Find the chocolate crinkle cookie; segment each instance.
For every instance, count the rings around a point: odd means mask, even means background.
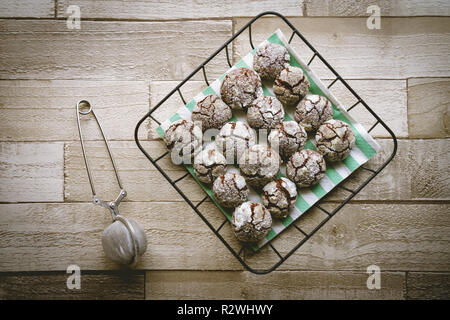
[[[262,198],[262,202],[264,206],[268,209],[274,218],[285,218],[289,214],[289,210],[295,205],[297,198],[297,192],[296,185],[291,181],[285,177],[281,177],[280,179],[270,182],[263,188]]]
[[[349,155],[355,143],[355,135],[350,126],[342,121],[333,119],[325,122],[318,130],[315,137],[318,151],[323,154],[326,160],[333,162],[343,160]]]
[[[304,187],[308,187],[312,186],[316,184],[324,177],[326,169],[326,164],[324,159],[322,155],[314,150],[304,149],[293,154],[289,160],[286,164],[286,171],[287,177],[295,183],[299,188]]]
[[[171,150],[171,159],[174,164],[191,163],[191,159],[199,152],[201,151],[202,145],[202,130],[191,121],[187,120],[178,120],[173,122],[165,132],[164,137],[164,141],[169,150]]]
[[[219,151],[224,154],[228,162],[228,163],[232,163],[240,158],[243,152],[247,149],[255,144],[256,140],[256,134],[254,130],[249,127],[246,123],[241,121],[235,122],[229,122],[224,125],[215,139],[215,142]]]
[[[229,72],[224,78],[221,85],[221,97],[224,102],[233,109],[246,110],[256,98],[263,95],[261,80],[257,73],[247,68],[238,68]]]
[[[217,201],[223,206],[227,208],[233,208],[238,206],[247,200],[249,192],[246,183],[245,179],[240,175],[235,173],[227,173],[218,177],[217,177],[213,184],[213,194]]]
[[[294,117],[296,121],[304,127],[307,132],[312,131],[317,129],[326,121],[332,119],[333,113],[332,106],[330,102],[326,97],[318,95],[307,94],[300,102],[296,108]]]
[[[194,163],[194,170],[197,177],[201,182],[208,184],[212,183],[219,176],[225,174],[227,166],[226,160],[224,156],[220,152],[213,148],[205,149],[195,156]]]
[[[281,71],[280,75],[276,78],[273,87],[273,91],[276,96],[281,102],[284,106],[289,107],[296,107],[300,100],[304,98],[309,91],[310,87],[310,84],[308,79],[301,68],[291,66]]]
[[[238,240],[244,242],[257,242],[263,239],[270,231],[272,224],[272,219],[268,210],[262,205],[258,203],[247,201],[236,208],[232,216],[232,223],[234,230],[234,232]]]
[[[253,68],[260,76],[263,79],[272,81],[276,79],[282,70],[289,67],[290,59],[290,55],[286,48],[278,44],[268,43],[258,48],[253,58]]]
[[[230,120],[232,116],[232,112],[229,106],[222,101],[217,95],[210,94],[196,104],[193,109],[192,114],[192,121],[201,123],[201,127],[203,131],[212,128],[220,129],[224,124]]]
[[[244,152],[239,161],[240,172],[249,184],[257,189],[261,189],[263,186],[276,177],[280,170],[280,166],[281,160],[278,154],[265,145],[254,145]]]
[[[297,151],[302,149],[305,145],[307,141],[307,134],[304,128],[295,121],[286,121],[278,125],[273,129],[271,131],[268,137],[268,141],[271,148],[279,153],[282,158],[286,160],[293,154]]]
[[[285,113],[282,104],[275,97],[267,96],[262,96],[255,100],[252,104],[248,109],[247,116],[247,121],[250,126],[256,129],[269,129],[273,128],[284,120]]]

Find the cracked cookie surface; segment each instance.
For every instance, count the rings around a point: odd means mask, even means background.
[[[299,188],[312,186],[316,184],[324,177],[326,169],[326,164],[323,156],[318,152],[313,150],[305,149],[293,154],[289,160],[286,164],[286,173],[287,177],[295,183]]]
[[[280,75],[276,78],[273,87],[273,91],[276,96],[281,102],[284,106],[289,107],[295,107],[306,95],[309,91],[310,87],[310,83],[306,75],[301,68],[291,66],[281,71]]]
[[[209,148],[211,149],[206,149],[197,154],[194,160],[194,170],[196,174],[198,179],[204,183],[209,184],[213,182],[218,176],[226,174],[227,163],[225,157],[218,151],[213,148]]]
[[[262,201],[263,205],[267,208],[274,218],[285,218],[289,214],[289,210],[295,205],[297,198],[297,191],[295,183],[284,177],[271,182],[264,186],[262,196]]]
[[[213,184],[213,194],[217,201],[223,206],[227,208],[233,208],[238,206],[247,200],[249,192],[246,183],[245,179],[241,175],[234,173],[225,173],[227,174],[217,177]]]
[[[333,113],[331,102],[325,97],[319,95],[307,94],[300,102],[297,106],[295,112],[294,117],[297,122],[304,127],[307,132],[311,131],[316,130],[326,121],[332,119]]]
[[[263,186],[276,177],[280,170],[281,159],[277,153],[265,145],[254,145],[244,152],[239,162],[240,171],[242,175],[251,186],[257,189],[261,189]]]
[[[222,82],[220,91],[222,100],[233,109],[246,110],[256,98],[263,95],[262,83],[257,73],[247,68],[237,68],[237,69],[230,71],[224,78]]]
[[[168,149],[171,150],[171,158],[173,163],[177,164],[186,163],[190,163],[189,159],[191,158],[201,151],[202,143],[202,130],[191,121],[187,120],[178,120],[173,122],[165,132],[164,137],[164,141]]]
[[[318,130],[315,137],[318,151],[322,153],[327,160],[333,162],[343,160],[349,155],[355,143],[356,138],[354,132],[348,124],[340,120],[332,119],[333,120],[326,121]]]
[[[232,216],[232,223],[235,234],[238,240],[244,242],[257,242],[263,239],[270,231],[272,224],[272,219],[269,212],[262,204],[248,201],[249,202],[245,202],[235,209]]]
[[[307,139],[307,134],[304,128],[295,121],[286,121],[278,125],[273,129],[271,131],[268,137],[268,141],[270,146],[273,150],[278,152],[283,159],[286,160],[295,152],[302,149],[306,145]]]
[[[223,125],[231,119],[232,115],[231,108],[216,95],[210,94],[196,104],[193,109],[192,114],[192,121],[201,123],[201,127],[203,131],[212,128],[220,129]]]
[[[274,97],[268,96],[263,96],[256,99],[248,109],[247,116],[247,121],[249,125],[253,128],[258,129],[271,129],[284,120],[285,113],[282,105],[280,101]]]
[[[255,145],[256,139],[256,133],[246,123],[241,121],[235,122],[229,122],[224,125],[215,139],[215,142],[219,151],[226,157],[228,163],[233,163],[240,158],[243,152],[251,146]]]
[[[286,48],[278,44],[271,43],[267,43],[257,49],[253,58],[253,68],[261,77],[263,79],[272,81],[275,80],[282,70],[289,67],[290,59],[290,54]]]

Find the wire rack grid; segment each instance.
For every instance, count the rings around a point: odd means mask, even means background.
[[[206,224],[232,254],[242,265],[246,269],[255,274],[267,274],[276,269],[291,256],[318,231],[343,207],[354,197],[376,176],[391,162],[397,152],[397,140],[394,133],[386,124],[368,105],[305,38],[286,17],[276,12],[268,11],[254,17],[230,38],[217,50],[201,64],[146,114],[138,122],[135,129],[135,140],[138,147],[148,159]],[[235,39],[241,36],[247,31],[250,45],[253,50],[252,26],[256,21],[265,16],[274,16],[280,18],[289,28],[292,32],[289,39],[290,44],[296,35],[311,51],[312,55],[307,64],[311,65],[315,59],[319,59],[324,66],[330,71],[334,78],[327,87],[330,88],[340,82],[357,101],[346,110],[349,112],[360,106],[370,114],[374,121],[368,130],[369,134],[376,126],[381,126],[387,131],[389,139],[392,143],[392,152],[385,157],[374,169],[364,165],[344,181],[340,183],[337,187],[349,194],[343,199],[331,210],[326,209],[322,204],[328,200],[326,196],[313,206],[321,211],[326,216],[307,231],[296,223],[292,224],[278,236],[282,237],[290,229],[298,233],[298,237],[291,237],[297,240],[286,252],[281,252],[273,245],[272,241],[268,243],[268,250],[272,250],[276,259],[269,259],[271,264],[266,267],[261,267],[259,262],[257,268],[249,265],[246,257],[261,255],[253,252],[244,245],[235,246],[221,234],[223,227],[230,221],[225,217],[218,227],[214,227],[212,222],[207,218],[202,205],[210,197],[205,193],[204,197],[195,204],[186,193],[178,186],[179,182],[188,177],[189,171],[175,179],[170,177],[158,162],[169,154],[169,151],[155,156],[150,154],[150,150],[146,150],[140,141],[139,132],[142,124],[146,121],[154,122],[160,125],[161,121],[154,116],[155,111],[164,107],[164,103],[172,96],[178,94],[182,102],[186,104],[181,88],[198,73],[202,73],[204,82],[209,86],[206,67],[210,61],[225,51],[227,66],[232,67],[230,58],[229,47]],[[353,189],[342,185],[353,178],[356,172],[363,170],[368,174],[362,181],[353,181]]]

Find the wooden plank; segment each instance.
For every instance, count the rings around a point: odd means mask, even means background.
[[[11,300],[56,300],[89,300],[100,299],[105,300],[144,299],[144,273],[141,271],[123,271],[107,272],[103,271],[99,272],[85,272],[81,269],[80,285],[81,289],[67,289],[67,278],[71,275],[64,272],[24,273],[12,273],[0,274],[0,299]]]
[[[437,299],[448,300],[450,297],[450,273],[418,272],[407,272],[407,278],[406,295],[407,299],[422,299],[439,300]]]
[[[290,20],[344,79],[403,79],[411,77],[441,77],[450,75],[450,66],[448,54],[450,47],[450,30],[449,17],[418,17],[414,18],[383,18],[383,27],[379,30],[367,30],[365,18],[294,18]],[[265,18],[255,23],[252,27],[253,44],[258,44],[279,28],[289,37],[293,31],[277,18]],[[248,53],[251,48],[246,34],[235,41],[234,54],[235,59]],[[321,78],[335,79],[319,59],[315,59],[310,66]],[[305,46],[299,38],[295,37],[292,43],[300,55],[305,61],[309,61],[313,52]],[[235,30],[239,30],[249,19],[242,18],[235,18]]]
[[[103,252],[101,242],[101,233],[111,222],[111,217],[108,211],[91,203],[67,203],[63,204],[0,204],[0,263],[0,272],[35,271],[65,271],[70,264],[77,264],[83,270],[100,270],[119,269],[119,266],[107,260]],[[137,219],[147,233],[149,245],[137,268],[143,270],[168,270],[173,269],[200,270],[239,270],[243,268],[221,242],[189,207],[186,203],[150,202],[144,203],[140,202],[136,203],[125,202],[120,205],[120,212],[127,217]],[[223,215],[210,203],[203,203],[204,209],[212,213],[210,219],[215,226],[223,220]],[[232,236],[229,227],[220,231],[227,237],[233,247],[239,248],[239,244]]]
[[[446,78],[431,78],[425,79],[422,78],[418,79],[408,79],[408,114],[409,136],[415,138],[443,138],[450,137],[450,79]]]
[[[294,254],[290,257],[280,266],[280,270],[364,270],[372,264],[378,265],[382,271],[395,270],[428,271],[447,271],[450,267],[450,232],[449,204],[379,204],[348,204],[344,207]],[[280,260],[269,247],[265,247],[259,254],[245,257],[250,267],[256,268],[267,269]],[[283,255],[287,254],[302,238],[300,233],[293,228],[289,228],[286,234],[282,234],[273,241],[273,246]],[[326,217],[319,209],[313,209],[300,218],[297,225],[302,228],[310,230]],[[331,211],[338,204],[323,204],[322,206]]]
[[[408,133],[407,111],[406,98],[406,80],[350,80],[349,83],[356,91],[394,131],[398,137],[407,137]],[[151,108],[155,106],[179,83],[175,81],[152,81],[150,85],[150,102]],[[160,122],[165,120],[175,113],[179,107],[183,105],[183,101],[176,91],[169,99],[162,104],[152,115]],[[189,81],[181,88],[182,94],[187,103],[197,94],[207,87],[203,81]],[[348,108],[354,104],[356,100],[352,94],[339,82],[332,87],[333,94],[337,96],[341,103]],[[375,118],[368,112],[364,112],[359,107],[350,113],[368,129],[375,122]],[[149,134],[151,139],[161,139],[155,130],[158,125],[155,121],[151,121]],[[388,137],[387,131],[382,128],[375,128],[372,134],[376,137]],[[327,84],[332,81],[323,80]]]
[[[355,91],[395,133],[397,137],[408,137],[408,132],[407,101],[406,80],[349,80],[348,83]],[[331,87],[331,91],[347,109],[355,104],[357,100],[345,86],[341,82],[337,82]],[[360,104],[353,108],[350,112],[354,119],[362,124],[367,130],[376,122],[376,118],[374,117]],[[382,126],[378,126],[370,133],[375,137],[390,137],[390,135]],[[327,85],[331,84],[332,80],[326,80],[323,82]]]
[[[349,204],[281,266],[279,270],[363,270],[373,264],[379,265],[382,271],[395,270],[417,270],[442,271],[449,270],[449,230],[448,205],[398,204]],[[78,264],[82,270],[96,270],[117,269],[118,266],[106,260],[102,251],[100,237],[102,230],[111,222],[108,212],[89,203],[72,203],[68,204],[2,204],[0,220],[1,234],[0,271],[65,270],[69,264]],[[149,246],[139,265],[138,269],[157,270],[181,269],[190,270],[234,270],[243,268],[217,238],[189,208],[185,203],[150,202],[146,203],[123,202],[120,209],[126,216],[139,220],[148,234]],[[268,246],[255,256],[247,256],[246,260],[252,268],[267,269],[279,260]],[[300,233],[290,228],[272,242],[274,246],[284,255],[298,242]],[[212,213],[208,218],[216,227],[224,218],[212,203],[204,203],[205,210]],[[239,246],[228,225],[220,231],[238,252]],[[321,214],[313,210],[304,216],[309,216]],[[305,223],[302,218],[298,225],[303,228]]]
[[[66,23],[59,21],[2,20],[0,24],[0,46],[2,53],[2,60],[0,64],[0,79],[90,79],[113,80],[183,79],[231,36],[231,21],[189,21],[167,22],[129,22],[81,21],[81,29],[67,29]],[[226,65],[226,58],[224,54],[209,63],[210,71],[217,76],[223,72]],[[202,78],[201,71],[196,78]],[[214,37],[206,36],[214,33]]]
[[[77,1],[61,0],[58,3],[58,17],[67,17],[66,13],[67,7],[71,4],[75,4],[79,6],[81,10],[82,18],[103,18],[126,19],[161,19],[165,20],[172,19],[197,18],[228,18],[238,16],[253,16],[265,11],[275,10],[285,15],[292,16],[301,16],[303,11],[303,0],[289,0],[281,2],[273,0],[262,0],[255,2],[252,1],[244,2],[236,0],[223,2],[205,1],[207,0],[195,1],[193,0],[183,1],[182,6],[177,0],[171,0],[162,2],[148,1],[143,0],[137,1],[104,0],[100,1],[86,0]]]
[[[444,0],[432,0],[428,1],[412,0],[398,0],[394,1],[386,0],[364,0],[355,2],[350,0],[309,0],[305,1],[306,13],[309,16],[368,16],[367,8],[372,5],[380,6],[381,16],[450,16],[450,5],[448,1]]]
[[[287,300],[298,299],[404,299],[405,274],[401,272],[382,272],[381,277],[381,290],[368,290],[366,283],[368,275],[360,271],[345,271],[329,272],[311,271],[273,272],[267,275],[255,275],[249,272],[199,271],[152,271],[147,273],[146,280],[146,299],[250,299],[254,300],[279,299]]]
[[[397,154],[392,162],[361,191],[354,199],[358,200],[402,200],[448,200],[450,192],[447,158],[450,148],[448,140],[399,140]],[[112,141],[110,145],[118,167],[124,186],[128,191],[128,201],[182,201],[181,197],[159,172],[149,162],[132,141],[124,142]],[[65,154],[65,200],[70,201],[88,201],[90,197],[90,190],[80,146],[78,142],[66,143]],[[114,198],[118,191],[109,157],[101,141],[87,143],[87,151],[89,155],[96,187],[105,198]],[[377,170],[392,152],[393,143],[388,140],[380,139],[381,151],[364,166]],[[200,201],[206,195],[194,180],[189,176],[177,183],[193,201]],[[183,168],[172,164],[168,155],[157,162],[173,181],[185,173]],[[359,169],[343,183],[349,188],[355,189],[361,185],[372,173],[363,169]],[[155,159],[168,151],[162,141],[144,141],[143,148]],[[346,191],[337,189],[327,196],[326,200],[340,201],[344,199],[350,194]],[[156,186],[161,186],[157,192],[152,192]]]
[[[55,15],[55,4],[53,0],[36,0],[32,1],[26,0],[5,0],[0,2],[0,18],[53,18]]]
[[[110,146],[124,187],[128,193],[127,200],[134,201],[185,201],[136,146],[135,141],[111,141]],[[65,201],[90,201],[91,193],[80,144],[75,142],[65,144]],[[101,199],[115,199],[119,191],[113,169],[106,149],[101,141],[86,143],[86,148],[96,190]],[[192,177],[188,176],[176,184],[194,201],[199,201],[205,197],[205,193]],[[157,162],[164,169],[171,179],[175,180],[185,174],[186,170],[180,166],[176,166],[171,163],[169,154]],[[147,152],[155,158],[168,151],[162,141],[144,141],[143,146]]]
[[[360,200],[449,200],[450,189],[449,184],[449,169],[447,160],[450,149],[450,145],[446,139],[438,139],[434,140],[398,140],[398,150],[393,160],[365,187],[361,191],[354,199]],[[393,151],[393,141],[380,139],[381,151],[363,166],[376,170],[386,161]],[[363,169],[358,169],[342,184],[355,191],[367,179],[373,174]],[[341,200],[350,195],[347,191],[336,189],[327,196],[327,200]]]
[[[63,201],[63,187],[64,183],[63,170],[63,143],[12,143],[0,142],[0,202],[33,202],[38,201],[59,202]]]
[[[103,127],[106,137],[110,140],[134,140],[134,128],[138,121],[148,110],[148,84],[144,81],[105,81],[73,80],[37,80],[11,81],[0,81],[0,107],[2,114],[0,121],[0,140],[7,141],[63,141],[74,140],[79,141],[79,137],[76,118],[75,106],[78,101],[84,99],[90,101]],[[84,140],[102,140],[98,126],[93,116],[81,116]],[[146,139],[148,135],[147,130],[148,123],[144,123],[140,135],[140,139]]]

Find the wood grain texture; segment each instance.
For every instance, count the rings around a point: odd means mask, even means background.
[[[56,299],[61,300],[113,300],[144,299],[144,273],[140,271],[90,272],[85,272],[81,269],[81,289],[68,289],[66,283],[70,274],[63,272],[33,273],[0,274],[0,299],[9,300],[20,300],[25,299],[30,300],[52,300]]]
[[[55,14],[55,4],[54,0],[35,0],[31,1],[27,0],[4,0],[0,2],[0,18],[53,18]]]
[[[443,78],[425,79],[422,78],[418,79],[408,79],[408,114],[409,136],[413,138],[443,138],[450,137],[450,78]]]
[[[280,270],[347,270],[364,269],[373,264],[378,265],[382,270],[441,271],[447,271],[450,267],[449,230],[450,232],[449,204],[347,204],[331,220],[280,266]],[[301,240],[300,233],[293,228],[289,228],[287,234],[282,234],[273,241],[273,245],[283,256]],[[275,254],[268,246],[259,253],[252,257],[247,255],[246,259],[251,267],[267,269],[280,259]],[[309,211],[297,222],[297,226],[309,231],[326,217],[318,208]],[[338,204],[322,204],[325,208],[331,211]]]
[[[403,79],[411,77],[433,77],[450,76],[450,66],[448,54],[450,47],[450,26],[448,17],[417,17],[415,18],[383,18],[383,24],[381,30],[369,30],[366,26],[366,18],[294,18],[290,20],[339,74],[345,79]],[[284,32],[286,37],[291,36],[291,29],[275,18],[265,18],[255,23],[252,27],[253,44],[258,44],[279,28]],[[234,55],[235,59],[248,53],[250,45],[246,35],[235,40]],[[305,61],[309,61],[312,55],[312,51],[302,44],[301,40],[296,37],[291,43]],[[310,66],[321,78],[335,79],[318,58]],[[242,18],[235,18],[236,31],[250,19]]]
[[[446,16],[450,15],[450,5],[448,1],[444,0],[432,0],[428,1],[412,0],[398,0],[394,1],[386,0],[364,0],[360,1],[342,0],[305,0],[306,12],[308,16],[368,16],[367,9],[370,5],[376,5],[380,7],[381,15],[384,16],[421,16],[425,15]]]
[[[267,275],[254,275],[249,272],[199,271],[153,271],[147,272],[146,281],[146,299],[271,299],[281,300],[310,299],[404,299],[405,276],[403,272],[383,272],[381,276],[382,286],[380,290],[368,290],[366,284],[368,275],[362,272],[330,272],[310,271],[274,272]]]
[[[0,202],[34,202],[38,201],[59,202],[63,202],[63,187],[64,183],[63,172],[63,143],[12,143],[0,142]]]
[[[322,229],[282,265],[279,269],[300,270],[360,270],[372,264],[380,265],[381,270],[449,271],[450,266],[448,205],[394,204],[348,204]],[[117,269],[118,266],[108,261],[103,255],[100,239],[101,232],[110,222],[109,213],[89,203],[68,204],[1,204],[0,224],[2,236],[0,242],[0,271],[34,271],[65,270],[69,264],[78,264],[82,270],[98,270]],[[148,234],[149,246],[139,265],[138,269],[155,270],[183,269],[188,270],[233,270],[242,269],[239,263],[200,219],[185,203],[136,203],[124,202],[119,209],[125,215],[139,220]],[[257,256],[246,256],[246,260],[251,267],[265,269],[271,267],[279,258],[266,246]],[[274,240],[273,244],[283,255],[299,242],[299,232],[290,228]],[[223,215],[210,203],[204,203],[205,209],[210,212],[209,220],[217,227],[223,219]],[[238,252],[240,247],[227,224],[220,232]],[[311,216],[320,214],[313,210],[304,215],[311,222],[315,219]],[[297,224],[304,229],[306,221],[302,218]]]
[[[393,161],[354,198],[358,200],[383,201],[390,200],[448,200],[450,192],[449,173],[447,156],[450,151],[450,144],[444,138],[435,140],[399,140],[398,152]],[[128,201],[183,201],[181,197],[177,192],[136,147],[135,143],[131,141],[112,141],[110,145],[118,167],[124,186],[128,191]],[[90,189],[79,142],[66,143],[65,150],[65,200],[70,201],[90,201]],[[114,198],[118,192],[112,167],[107,153],[102,141],[87,142],[87,151],[89,155],[96,188],[101,196],[107,198]],[[194,201],[200,201],[206,195],[190,175],[176,184]],[[392,141],[380,139],[381,151],[364,166],[377,170],[392,152]],[[183,168],[172,164],[168,154],[157,162],[172,180],[179,178],[186,172]],[[162,141],[144,141],[142,145],[147,152],[155,159],[165,153],[167,149]],[[370,176],[371,172],[360,169],[344,182],[345,187],[356,189]],[[344,199],[350,194],[346,191],[337,189],[327,196],[327,200],[340,201]]]
[[[100,81],[78,80],[5,80],[0,82],[0,109],[2,113],[0,120],[0,140],[7,141],[63,141],[74,140],[79,141],[75,107],[76,103],[82,99],[88,100],[91,104],[103,127],[106,137],[110,140],[134,140],[134,128],[139,119],[148,111],[148,84],[144,81]],[[82,128],[85,140],[102,140],[101,134],[93,116],[81,116]],[[145,129],[139,137],[145,140],[148,135]],[[144,127],[149,126],[145,122]]]
[[[431,139],[429,140],[398,140],[398,148],[397,153],[391,162],[353,199],[361,200],[449,200],[450,190],[450,169],[448,165],[448,155],[450,151],[450,144],[448,139]],[[391,155],[393,148],[392,140],[377,140],[381,146],[380,152],[373,157],[365,166],[377,170]],[[359,168],[350,178],[345,181],[343,185],[355,191],[372,173]],[[346,191],[336,189],[327,196],[328,200],[336,200],[343,199],[350,194]]]
[[[71,1],[73,0],[60,0],[58,3],[58,17],[65,17],[67,8],[71,4],[75,4],[81,7],[82,18],[102,18],[125,19],[162,19],[167,20],[172,19],[195,18],[223,18],[239,16],[253,16],[265,11],[276,11],[288,16],[301,16],[303,11],[303,0],[295,0],[277,1],[271,0],[249,1],[240,1],[236,0],[221,2],[202,0],[198,1],[190,0],[181,2],[174,0],[164,1],[164,2],[148,0],[132,1],[108,0],[97,1],[91,0]]]
[[[408,137],[408,129],[406,95],[406,80],[350,80],[349,83],[356,91],[380,117],[385,120],[388,125],[396,133],[398,137]],[[150,84],[150,106],[154,108],[178,83],[174,81],[152,81]],[[161,122],[165,120],[177,111],[179,107],[183,105],[183,101],[176,91],[164,104],[151,115]],[[207,87],[203,81],[189,81],[181,88],[182,94],[187,103],[197,94]],[[332,87],[332,92],[341,102],[347,108],[353,105],[356,101],[353,95],[339,82]],[[368,112],[359,107],[350,113],[368,129],[375,122],[375,118]],[[155,130],[158,125],[155,121],[151,121],[149,133],[151,139],[161,139]],[[373,136],[378,137],[388,137],[387,131],[382,128],[375,128],[373,132]],[[329,80],[324,80],[325,85],[332,82]]]
[[[63,204],[0,204],[0,272],[25,271],[65,271],[70,264],[77,264],[83,270],[100,270],[119,269],[119,266],[109,261],[104,255],[101,243],[101,233],[111,222],[110,213],[104,209],[91,203],[67,203]],[[141,259],[137,269],[153,270],[188,269],[197,270],[239,270],[243,268],[229,251],[201,220],[186,203],[175,203],[159,202],[137,203],[124,202],[120,206],[120,212],[127,217],[137,219],[147,233],[149,245],[147,251]],[[212,213],[210,219],[215,226],[223,220],[223,215],[210,203],[203,203],[205,209]],[[228,226],[220,230],[235,249],[239,250],[239,245],[232,235]]]
[[[137,147],[134,141],[111,141],[110,145],[112,153],[115,159],[124,187],[128,193],[126,200],[133,201],[185,201],[163,176],[147,159]],[[65,201],[90,201],[91,193],[80,144],[75,142],[65,144]],[[102,141],[86,143],[86,148],[96,190],[101,198],[115,199],[119,192],[112,166],[106,149]],[[199,201],[205,197],[205,193],[192,177],[188,176],[176,184],[194,201]],[[171,163],[169,155],[157,162],[164,169],[171,179],[174,180],[184,175],[186,170]],[[154,158],[165,153],[167,149],[162,141],[149,141],[141,144]]]
[[[0,64],[0,79],[81,79],[116,80],[183,79],[231,36],[231,21],[192,21],[170,22],[95,22],[81,21],[81,29],[67,29],[65,21],[56,21],[2,20],[0,24],[0,49],[2,58]],[[225,54],[211,61],[209,67],[220,75],[226,63]],[[214,37],[205,36],[214,33]],[[202,77],[201,72],[197,78]]]
[[[421,299],[439,300],[437,299],[448,300],[450,297],[450,273],[439,273],[429,272],[425,273],[421,272],[407,272],[407,299]]]
[[[408,137],[407,97],[406,86],[406,80],[347,80],[348,83],[355,91],[395,133],[397,137]],[[341,82],[337,82],[331,87],[331,91],[347,109],[355,104],[357,100],[345,86]],[[364,126],[368,130],[377,120],[362,105],[358,105],[349,112],[353,118]],[[374,137],[390,137],[390,134],[381,126],[376,126],[370,134]],[[329,80],[324,80],[325,85],[328,85],[333,81]]]

